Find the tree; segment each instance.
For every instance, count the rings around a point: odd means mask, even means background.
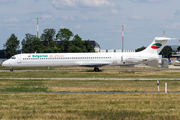
[[[179,51],[180,51],[180,46],[176,49]]]
[[[54,41],[50,41],[50,44],[49,46],[52,50],[55,46],[56,48],[56,43]]]
[[[59,49],[55,46],[52,50],[51,52],[54,53],[59,53]]]
[[[58,32],[56,36],[56,40],[58,40],[58,39],[62,41],[66,40],[70,41],[69,40],[73,35],[73,34],[70,30],[65,28],[61,28]]]
[[[77,47],[72,47],[74,48],[73,51],[74,53],[76,48],[77,51],[75,52],[86,52],[86,46],[84,45],[84,41],[82,41],[82,37],[81,39],[78,34],[76,35],[75,35],[72,41],[72,44]]]
[[[74,53],[73,52],[75,53],[76,52],[82,52],[82,49],[77,46],[73,45],[69,47],[68,48],[68,52]]]
[[[22,45],[22,52],[25,53],[34,53],[35,51],[33,49],[33,40],[37,37],[34,35],[32,35],[28,33],[28,35],[27,33],[25,39],[23,39],[21,43]]]
[[[45,49],[45,45],[44,47],[42,40],[41,42],[39,38],[34,38],[32,42],[32,47],[33,51],[39,53],[43,52],[43,50]]]
[[[8,38],[5,44],[3,44],[3,49],[4,47],[3,51],[4,49],[4,54],[5,54],[7,58],[9,58],[14,55],[18,53],[18,50],[20,46],[19,45],[19,41],[15,35],[13,34],[12,33],[9,39]]]
[[[56,36],[56,40],[58,40],[59,38],[60,41],[58,45],[57,45],[61,52],[68,53],[66,52],[71,52],[72,43],[68,40],[73,36],[73,34],[69,29],[63,28],[64,29],[60,29],[57,34]]]
[[[160,53],[160,56],[161,54],[163,58],[170,58],[172,54],[173,50],[172,50],[171,46],[165,46]]]
[[[64,40],[63,45],[63,52],[67,53],[68,51],[70,53],[72,51],[70,50],[73,45],[72,44],[69,40]]]
[[[143,46],[141,47],[136,49],[135,52],[139,52],[144,50],[145,49],[147,48]]]
[[[95,51],[89,40],[85,40],[84,43],[85,48],[86,46],[86,51],[84,52],[95,52]]]
[[[64,53],[64,46],[60,43],[59,43],[56,45],[59,53]]]
[[[51,53],[53,51],[49,48],[45,48],[47,49],[44,49],[42,53]]]
[[[50,41],[54,41],[55,39],[56,30],[54,29],[50,29],[52,28],[43,30],[44,33],[41,35],[41,40],[44,41],[44,45],[48,47],[49,47]]]

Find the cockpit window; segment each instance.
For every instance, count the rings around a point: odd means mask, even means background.
[[[17,57],[13,56],[9,59],[17,59],[15,58]]]

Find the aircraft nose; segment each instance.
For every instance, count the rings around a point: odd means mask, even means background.
[[[8,64],[5,60],[2,64],[2,66],[7,66]]]

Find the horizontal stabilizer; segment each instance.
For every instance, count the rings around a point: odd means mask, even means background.
[[[176,40],[177,40],[177,38],[173,38],[161,37],[156,37],[155,40],[155,42],[165,41]]]

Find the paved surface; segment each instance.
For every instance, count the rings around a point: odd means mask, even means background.
[[[6,79],[10,80],[8,79],[13,80],[120,80],[118,81],[122,80],[120,81],[127,80],[143,80],[141,81],[148,80],[180,80],[180,78],[0,78],[0,80],[5,79]]]
[[[13,70],[13,72],[96,72],[93,70]],[[161,70],[159,70],[133,70],[133,72],[154,72],[152,71],[157,72]],[[126,70],[101,70],[98,72],[123,72]],[[0,72],[12,72],[9,70],[0,70]]]
[[[134,72],[180,72],[180,66],[169,65],[169,70],[162,70],[164,69],[156,70],[149,70],[149,69],[147,70],[146,68],[151,68],[153,67],[138,65],[135,66],[138,68],[142,68],[145,70],[137,70],[139,69],[135,70],[130,70],[131,73],[131,71]],[[93,68],[92,70],[79,70],[79,68],[76,70],[77,69],[73,70],[16,70],[15,68],[13,72],[94,72]],[[127,70],[101,70],[101,69],[100,67],[100,72],[123,72]],[[10,70],[0,70],[0,72],[10,72]],[[171,70],[174,69],[176,70]]]
[[[180,66],[169,65],[169,68],[172,69],[180,69]]]
[[[13,72],[95,72],[92,70],[15,70]],[[144,69],[146,70],[131,70],[128,72],[180,72],[180,68],[179,70],[148,70]],[[98,72],[124,72],[127,70],[101,70]],[[12,72],[10,70],[0,70],[0,72]]]
[[[135,94],[142,93],[140,94],[145,93],[166,93],[164,92],[0,92],[1,93],[31,93],[44,94],[44,93],[47,94],[122,94],[133,93],[137,93]],[[166,92],[169,93],[180,93],[180,92]]]

